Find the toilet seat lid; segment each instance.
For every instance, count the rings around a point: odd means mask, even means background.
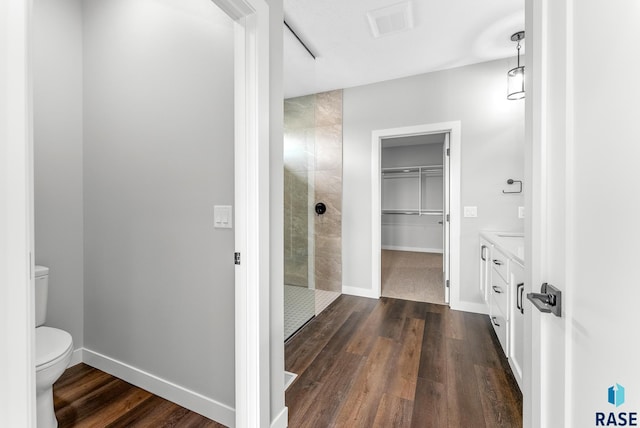
[[[36,367],[42,366],[59,358],[65,354],[71,348],[73,343],[71,335],[67,332],[59,329],[43,326],[36,328]]]

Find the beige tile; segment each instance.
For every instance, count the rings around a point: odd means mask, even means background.
[[[332,169],[330,170],[320,170],[315,172],[314,177],[314,187],[316,194],[329,193],[339,194],[340,196],[337,200],[341,200],[342,188],[342,169]]]
[[[342,116],[343,94],[343,90],[335,90],[337,91],[332,91],[316,94],[316,101],[315,112],[316,116],[315,120],[316,126],[322,126],[338,124],[342,124]]]
[[[284,124],[285,130],[307,128],[315,127],[316,102],[315,95],[309,95],[301,97],[291,98],[284,101]]]
[[[335,256],[324,257],[316,255],[315,262],[315,285],[317,289],[331,291],[341,291],[342,272],[341,257]]]
[[[315,139],[315,168],[317,171],[324,170],[329,170],[342,169],[342,125],[330,125],[316,128]]]
[[[315,235],[315,254],[316,258],[329,256],[333,254],[341,254],[342,245],[341,244],[341,236],[331,236]]]

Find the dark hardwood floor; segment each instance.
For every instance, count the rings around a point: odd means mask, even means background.
[[[285,369],[300,375],[286,392],[286,403],[289,409],[289,428],[305,427],[382,427],[489,428],[522,426],[522,396],[491,326],[487,316],[451,310],[445,306],[386,298],[376,300],[343,295],[288,342],[285,347]]]
[[[445,306],[386,298],[376,300],[343,295],[288,342],[285,347],[286,369],[299,375],[286,393],[286,403],[289,408],[289,427],[364,427],[400,428],[405,427],[468,428],[522,427],[522,397],[494,334],[487,316],[450,310]],[[60,428],[71,427],[224,427],[217,423],[85,364],[80,364],[68,369],[54,386],[54,403]]]
[[[72,427],[112,428],[121,427],[138,427],[223,428],[225,427],[209,419],[125,382],[106,373],[81,363],[68,369],[54,385],[54,406],[59,428]]]

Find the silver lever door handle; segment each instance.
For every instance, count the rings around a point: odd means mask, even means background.
[[[544,313],[552,313],[557,316],[560,317],[562,313],[562,292],[555,287],[545,282],[541,287],[541,293],[527,293],[527,299],[532,302],[537,309]]]

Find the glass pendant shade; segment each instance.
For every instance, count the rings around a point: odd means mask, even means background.
[[[511,41],[517,42],[517,66],[508,71],[507,78],[508,76],[508,84],[507,99],[512,100],[524,99],[525,95],[524,66],[520,66],[520,50],[521,48],[520,41],[524,39],[525,34],[523,30],[515,33],[510,37]]]
[[[518,66],[508,71],[508,93],[507,98],[510,100],[515,100],[525,98],[524,66]]]

